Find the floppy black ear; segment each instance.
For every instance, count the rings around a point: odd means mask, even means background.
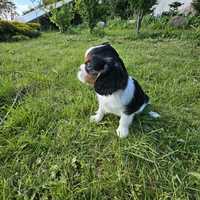
[[[104,66],[104,70],[97,79],[94,86],[96,92],[101,95],[110,95],[114,92],[120,89],[124,89],[125,88],[127,84],[128,76],[127,72],[118,64],[113,62],[106,62],[106,63]]]

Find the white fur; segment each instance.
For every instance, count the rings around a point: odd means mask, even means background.
[[[80,67],[80,71],[78,71],[77,76],[77,77],[81,82],[86,83],[85,78],[87,74],[86,70],[85,69],[85,64],[81,64]]]
[[[160,116],[160,114],[156,112],[151,111],[147,114],[150,114],[148,115],[154,118],[159,118]]]
[[[130,102],[133,97],[134,92],[135,88],[134,83],[133,85],[133,80],[130,78],[129,77],[128,83],[125,89],[123,90],[119,90],[115,92],[111,95],[106,96],[102,96],[98,94],[97,95],[97,96],[99,103],[100,106],[104,112],[105,113],[110,113],[114,114],[118,116],[122,116],[121,115],[124,111],[125,105],[126,105]]]
[[[105,46],[106,45],[97,45],[99,46],[90,47],[90,48],[86,50],[85,55],[86,58],[87,56],[92,49],[94,49]]]
[[[125,107],[132,99],[134,94],[135,88],[134,82],[131,77],[129,77],[127,86],[124,90],[120,90],[113,93],[112,95],[104,96],[97,94],[98,101],[99,103],[99,107],[96,113],[96,115],[91,116],[90,121],[95,122],[97,123],[101,121],[106,113],[111,113],[116,115],[120,117],[119,125],[116,131],[118,136],[122,138],[124,138],[128,136],[130,123],[131,124],[135,114],[137,114],[143,111],[143,110],[147,104],[143,104],[138,111],[130,115],[127,115],[123,112],[125,111]]]

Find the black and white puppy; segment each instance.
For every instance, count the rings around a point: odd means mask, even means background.
[[[128,136],[129,131],[129,127],[135,115],[142,112],[149,102],[149,97],[146,95],[137,81],[129,76],[122,60],[119,56],[116,50],[109,44],[102,44],[88,49],[85,54],[85,63],[80,66],[80,70],[77,75],[79,80],[84,83],[90,84],[94,87],[99,103],[99,107],[95,115],[91,116],[90,120],[97,123],[101,121],[106,113],[111,113],[116,115],[120,117],[119,125],[116,131],[119,137],[124,138]],[[149,112],[150,115],[155,118],[159,117],[159,114],[155,112]]]

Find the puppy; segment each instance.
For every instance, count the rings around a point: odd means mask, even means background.
[[[129,127],[131,124],[135,115],[141,113],[144,109],[149,103],[149,98],[142,89],[138,82],[134,78],[129,77],[126,69],[122,60],[115,49],[109,44],[105,43],[88,49],[85,54],[85,63],[80,66],[80,69],[77,75],[78,78],[81,82],[86,83],[94,87],[97,96],[99,107],[95,115],[90,117],[90,121],[97,123],[101,121],[106,113],[111,113],[116,115],[120,117],[119,125],[116,131],[119,137],[124,138],[128,136],[129,132]],[[159,114],[155,112],[149,112],[150,116],[155,118],[159,117]]]

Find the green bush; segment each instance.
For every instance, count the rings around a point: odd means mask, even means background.
[[[150,25],[151,28],[158,30],[165,30],[168,25],[169,27],[169,22],[171,18],[171,16],[163,15],[164,16],[157,17],[149,16],[145,16],[144,21],[144,23],[148,26]],[[200,16],[187,16],[188,24],[188,26],[186,27],[195,28],[200,27]]]
[[[33,30],[40,30],[40,28],[41,28],[39,23],[28,23],[29,27],[33,28]]]
[[[22,35],[15,35],[10,38],[12,39],[10,40],[15,41],[28,40],[30,38],[28,36]]]
[[[109,0],[109,1],[107,0],[107,5],[108,3],[111,15],[111,18],[118,17],[119,17],[124,20],[126,20],[130,17],[132,16],[131,10],[130,8],[129,1],[127,0]]]
[[[73,19],[72,4],[67,4],[63,6],[59,9],[53,9],[51,12],[51,16],[50,18],[51,22],[52,22],[59,28],[60,32],[65,32],[70,28],[71,24],[71,20]]]
[[[148,20],[150,21],[147,21],[147,26],[148,24],[149,23],[152,28],[158,30],[162,29],[160,30],[166,29],[166,28],[168,25],[170,17],[166,16],[161,16],[163,17],[152,17]]]
[[[135,21],[133,20],[123,20],[119,17],[115,17],[114,19],[108,21],[108,23],[107,23],[110,28],[121,28],[125,29],[130,27],[129,26],[131,23],[134,27]]]
[[[109,14],[109,5],[107,5],[106,1],[101,1],[101,2],[97,0],[75,0],[75,4],[74,9],[81,17],[83,21],[84,22],[86,23],[90,30],[90,32],[95,34],[96,30],[94,30],[96,26],[99,21],[104,21],[105,23]]]
[[[200,27],[198,27],[195,31],[194,35],[194,39],[198,40],[199,42],[200,40]]]
[[[192,27],[196,27],[194,28],[200,27],[200,16],[188,16],[189,26]]]
[[[22,23],[14,21],[10,21],[0,20],[0,41],[12,41],[13,38],[15,38],[14,36],[20,35],[29,37],[30,38],[38,37],[40,34],[40,30],[39,32],[40,25],[35,23]]]
[[[8,38],[11,38],[14,34],[15,36],[16,30],[15,26],[11,23],[7,21],[1,21],[0,19],[0,41],[6,41],[10,39]]]

